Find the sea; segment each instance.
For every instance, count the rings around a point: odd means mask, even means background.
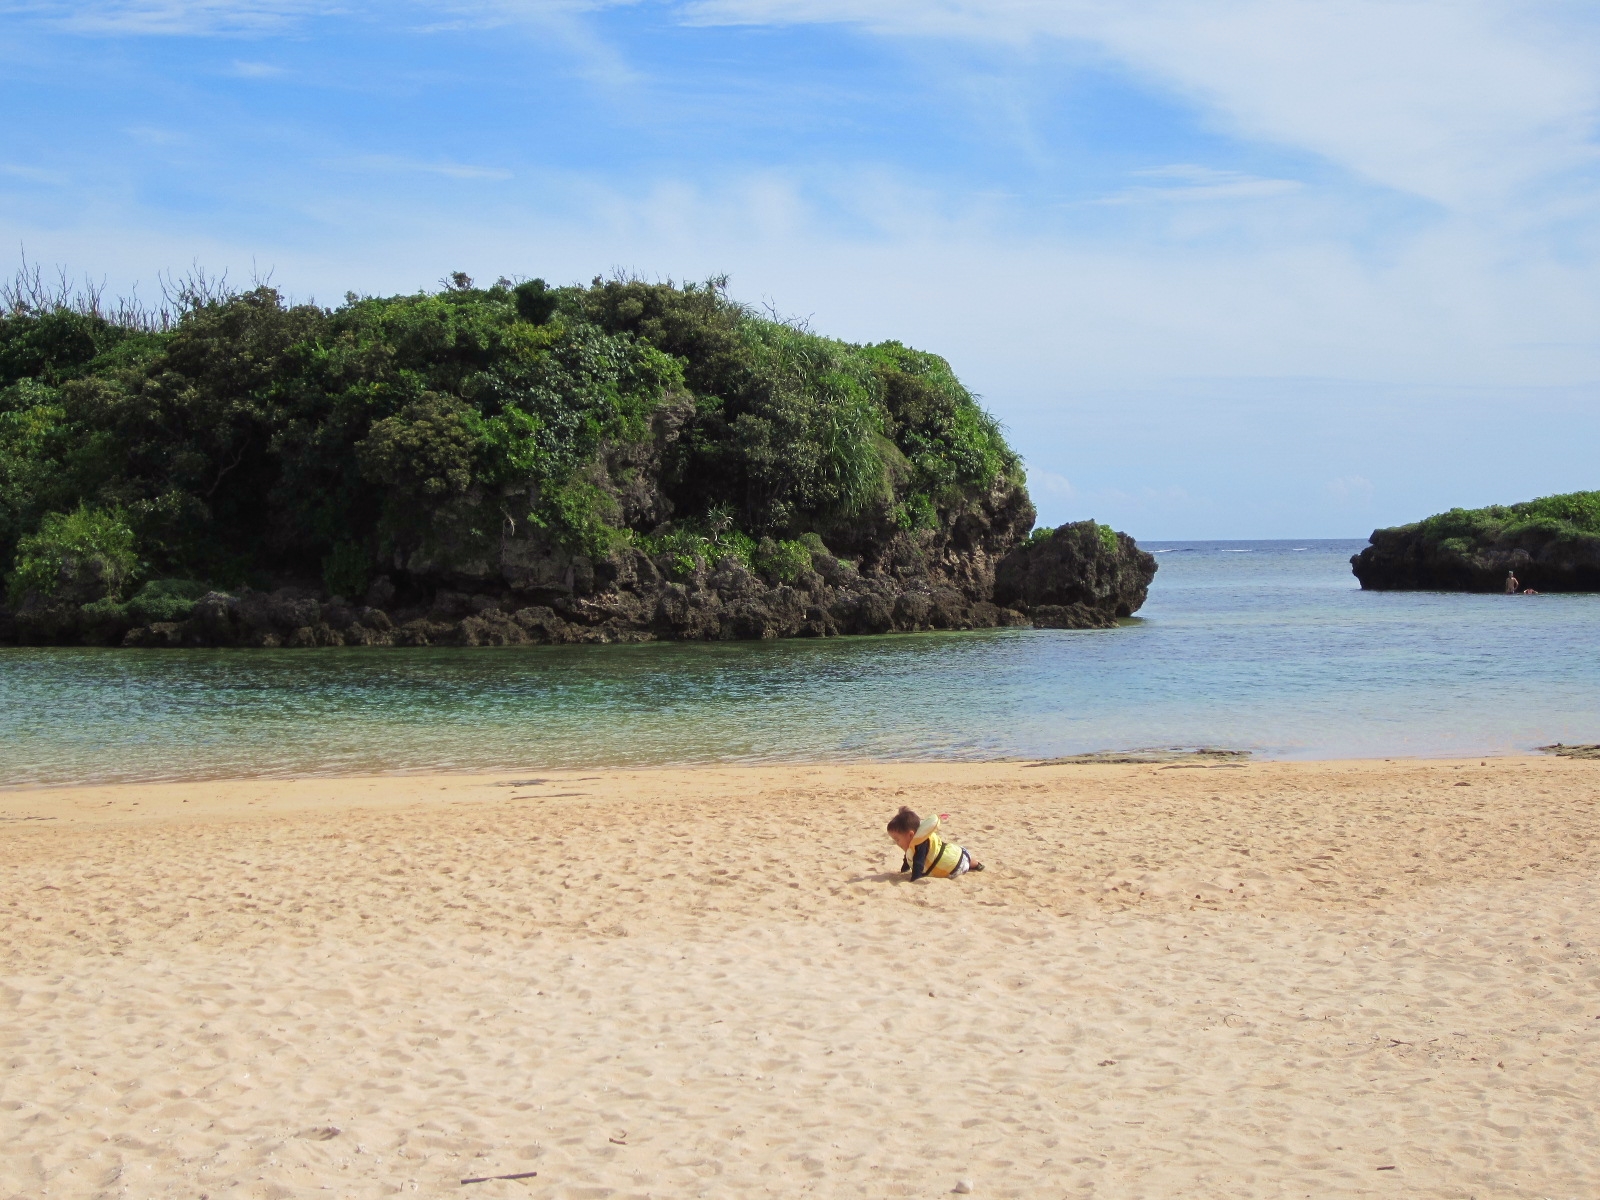
[[[1090,751],[1199,746],[1246,750],[1269,759],[1505,755],[1552,743],[1600,742],[1600,594],[1520,596],[1360,591],[1348,565],[1361,540],[1144,542],[1161,564],[1145,607],[1117,628],[1103,631],[1004,630],[736,643],[458,649],[154,650],[0,647],[0,786],[394,772],[831,761],[1035,759]]]

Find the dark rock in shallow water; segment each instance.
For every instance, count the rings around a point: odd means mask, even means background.
[[[1566,745],[1558,743],[1537,747],[1539,751],[1562,757],[1585,759],[1600,759],[1600,744],[1584,744]]]
[[[1244,766],[1251,756],[1251,751],[1206,747],[1186,748],[1185,747],[1136,749],[1127,751],[1100,751],[1061,756],[1051,759],[1040,760],[1026,765],[1036,768],[1063,765],[1155,764],[1173,766]]]
[[[1000,563],[995,576],[994,603],[1022,609],[1040,628],[1111,628],[1118,618],[1131,616],[1145,601],[1158,565],[1153,555],[1139,549],[1133,539],[1088,521],[1061,526],[1047,536],[1035,538],[1011,551]]]
[[[196,643],[188,639],[185,624],[174,622],[159,622],[129,630],[122,644],[126,646],[148,648],[176,648]]]
[[[212,591],[201,597],[196,603],[189,622],[199,640],[211,645],[223,646],[235,644],[239,639],[238,599],[226,593]]]

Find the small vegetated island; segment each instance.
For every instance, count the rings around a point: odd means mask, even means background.
[[[1521,503],[1470,510],[1457,508],[1402,527],[1374,530],[1369,545],[1351,559],[1353,571],[1364,590],[1435,590],[1503,592],[1508,572],[1515,574],[1521,587],[1546,592],[1600,591],[1600,492],[1588,491],[1552,496]]]
[[[240,293],[190,291],[173,321],[106,316],[93,304],[15,294],[0,324],[0,564],[7,581],[0,640],[162,646],[456,645],[810,636],[1014,625],[1105,627],[1141,606],[1156,564],[1127,537],[1088,520],[1029,537],[1035,515],[1016,453],[943,359],[893,342],[855,346],[760,316],[728,298],[721,281],[687,287],[622,279],[554,289],[537,280],[480,287],[458,274],[437,294],[348,299],[338,308],[288,304],[268,286]]]

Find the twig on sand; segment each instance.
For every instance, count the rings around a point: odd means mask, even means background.
[[[479,1177],[464,1178],[459,1181],[463,1185],[502,1180],[515,1180],[531,1178],[537,1176],[537,1172],[525,1172]]]

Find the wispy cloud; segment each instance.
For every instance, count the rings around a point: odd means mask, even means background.
[[[32,166],[17,164],[0,163],[0,176],[36,184],[51,186],[60,186],[69,182],[68,177],[62,173]]]
[[[1030,489],[1037,499],[1039,494],[1046,494],[1055,499],[1068,500],[1076,498],[1077,490],[1066,476],[1059,473],[1030,466],[1026,469]]]
[[[362,172],[433,175],[458,180],[503,181],[513,178],[513,173],[506,169],[445,161],[421,161],[386,155],[367,155],[329,163],[333,167]]]
[[[307,18],[360,16],[419,32],[490,28],[521,25],[560,29],[587,13],[636,4],[642,0],[389,0],[350,0],[337,4],[318,3],[314,0],[11,0],[0,0],[0,16],[29,17],[69,32],[126,35],[202,36],[224,34],[261,34],[281,31]]]
[[[1363,475],[1349,475],[1334,478],[1327,483],[1325,489],[1327,495],[1338,506],[1351,508],[1366,508],[1371,506],[1374,494],[1374,484]]]
[[[1091,46],[1141,77],[1196,104],[1212,123],[1238,136],[1286,145],[1321,156],[1368,180],[1456,208],[1500,204],[1554,176],[1600,166],[1592,135],[1600,109],[1600,17],[1555,0],[1069,0],[691,0],[685,17],[704,23],[768,24],[845,23],[887,37],[942,38],[1019,45],[1056,41]]]
[[[33,17],[68,31],[101,35],[133,35],[198,36],[269,32],[283,28],[301,17],[332,14],[336,9],[308,0],[87,0],[83,3],[64,3],[57,0],[26,0],[0,4],[0,14]]]
[[[308,0],[86,0],[82,4],[57,0],[0,0],[0,16],[29,17],[70,33],[121,36],[262,36],[283,32],[309,20],[352,16],[421,34],[497,28],[523,28],[554,41],[578,62],[584,76],[595,82],[614,85],[638,83],[639,76],[613,44],[597,34],[587,16],[603,10],[634,5],[643,0],[392,0],[353,0],[331,5]],[[238,63],[236,73],[260,77],[277,72],[263,63]]]
[[[642,0],[419,0],[421,31],[436,31],[489,28],[517,29],[534,32],[563,50],[577,66],[579,74],[594,83],[611,88],[632,87],[642,82],[642,76],[613,43],[598,33],[589,17],[603,10],[636,6]]]
[[[230,73],[236,77],[248,79],[265,79],[281,77],[287,74],[286,69],[271,63],[236,60],[231,64]]]
[[[126,130],[127,135],[133,140],[142,144],[154,146],[169,146],[186,144],[192,140],[191,135],[185,131],[151,126],[133,126]]]
[[[1282,196],[1299,191],[1305,186],[1297,180],[1259,177],[1238,172],[1187,164],[1182,164],[1134,172],[1134,177],[1145,181],[1100,198],[1099,204],[1173,203],[1263,199]]]

